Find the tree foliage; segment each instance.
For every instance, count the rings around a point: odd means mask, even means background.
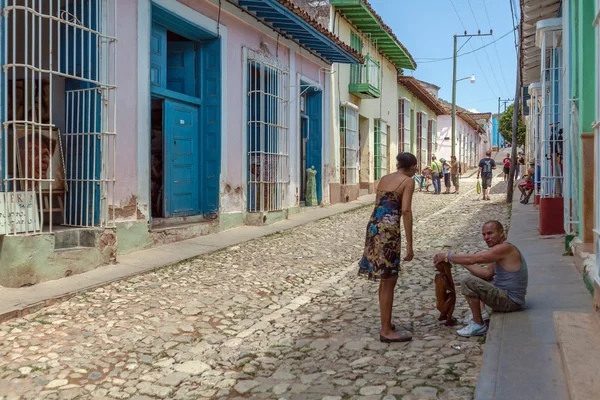
[[[500,119],[499,126],[499,130],[500,134],[504,137],[505,141],[512,143],[512,126],[514,110],[514,105],[510,104],[502,115]],[[520,107],[519,111],[517,125],[517,146],[521,146],[525,144],[526,127],[522,120],[522,110]]]

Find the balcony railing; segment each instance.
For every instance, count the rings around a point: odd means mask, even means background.
[[[374,60],[368,55],[365,58],[365,64],[357,64],[351,65],[351,70],[349,90],[350,93],[360,98],[369,99],[380,98],[381,92],[380,63]]]

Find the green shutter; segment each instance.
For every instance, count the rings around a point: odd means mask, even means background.
[[[381,122],[378,118],[374,122],[374,162],[375,176],[375,180],[381,180]]]

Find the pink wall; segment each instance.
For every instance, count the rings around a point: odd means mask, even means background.
[[[449,115],[438,116],[438,127],[437,148],[436,155],[438,159],[444,158],[449,160],[451,156],[451,143],[452,145],[451,136],[451,116]],[[480,153],[480,149],[483,144],[484,143],[479,141],[479,134],[472,127],[457,116],[456,121],[456,132],[455,139],[456,143],[455,148],[455,153],[458,158],[460,145],[459,138],[459,132],[465,132],[470,138],[473,141],[477,144],[477,148],[475,152],[475,158],[478,158]],[[448,140],[444,140],[445,136],[449,138]],[[474,162],[477,163],[478,159]]]
[[[244,73],[243,66],[243,47],[259,50],[262,41],[266,42],[273,55],[277,54],[279,59],[284,65],[289,66],[290,50],[280,42],[225,11],[221,10],[220,23],[227,27],[227,70],[226,74],[227,96],[227,123],[226,141],[227,151],[227,171],[222,171],[221,184],[222,188],[225,192],[221,194],[221,210],[225,212],[232,211],[241,211],[244,207],[241,195],[243,188],[243,165],[246,161],[246,157],[243,153],[242,144],[245,139],[245,128],[243,108],[246,84],[243,80]],[[218,7],[206,1],[190,0],[178,0],[179,2],[216,21],[218,17]]]
[[[117,69],[117,123],[116,183],[115,187],[114,200],[117,205],[128,202],[137,192],[137,179],[138,175],[137,166],[137,98],[138,93],[137,80],[137,2],[121,1],[118,5],[118,21],[128,21],[124,23],[120,23],[117,28],[117,57],[119,61]]]
[[[296,72],[300,75],[313,80],[316,82],[319,82],[319,74],[321,66],[300,54],[296,51]],[[323,71],[321,71],[321,78],[320,83],[324,86]]]

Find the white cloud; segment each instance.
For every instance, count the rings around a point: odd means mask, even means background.
[[[473,113],[479,113],[479,111],[474,108],[470,109],[466,109],[470,112]]]

